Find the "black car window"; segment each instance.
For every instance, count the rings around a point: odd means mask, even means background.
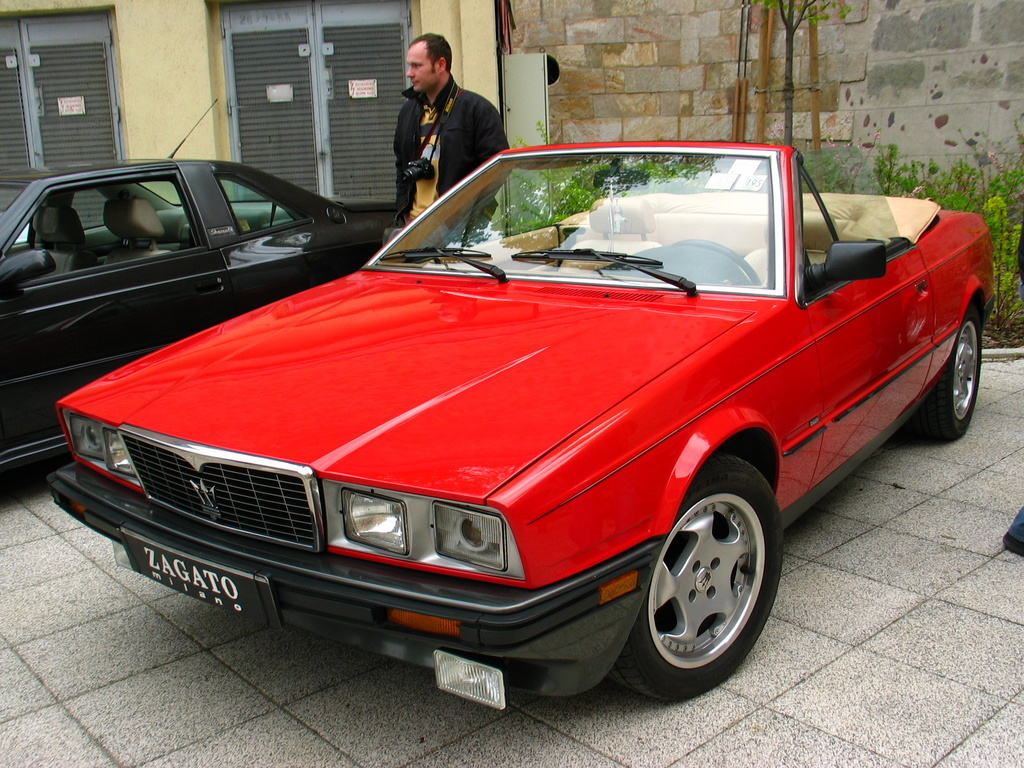
[[[233,178],[219,176],[218,180],[236,220],[239,231],[242,235],[268,229],[300,220],[303,216],[274,199]]]
[[[183,203],[177,181],[172,178],[155,177],[61,189],[49,194],[35,210],[17,242],[21,247],[45,248],[55,258],[57,274],[149,257],[187,249],[196,245],[191,218]]]

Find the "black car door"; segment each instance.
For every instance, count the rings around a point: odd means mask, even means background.
[[[0,292],[0,467],[41,442],[52,445],[58,430],[53,401],[76,388],[144,354],[232,316],[235,310],[229,277],[221,253],[208,247],[196,234],[195,217],[182,202],[180,181],[166,177],[113,184],[107,179],[102,187],[65,189],[40,199],[39,206],[60,204],[77,209],[84,241],[71,244],[42,243],[29,222],[17,247],[73,248],[90,258],[71,269],[61,268]],[[150,238],[116,237],[104,217],[100,202],[114,197],[131,202],[136,197],[148,197],[159,218],[164,235]],[[39,221],[35,213],[26,222]]]

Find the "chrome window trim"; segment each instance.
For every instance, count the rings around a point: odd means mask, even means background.
[[[774,260],[773,288],[697,284],[699,293],[786,298],[788,291],[785,240],[781,152],[772,149],[725,146],[671,146],[637,143],[614,148],[608,147],[596,148],[590,147],[523,150],[530,158],[581,155],[590,156],[627,154],[706,155],[746,157],[764,159],[769,163],[771,186],[769,205],[774,237],[770,246]],[[681,293],[680,289],[671,287],[652,279],[616,281],[583,278],[576,276],[546,276],[509,273],[509,281],[577,284],[590,286],[635,288]],[[455,276],[489,280],[493,279],[471,268],[451,270],[429,270],[379,263],[388,248],[384,247],[362,270],[423,275]],[[514,162],[519,153],[507,155],[496,155],[448,191],[431,205],[432,209],[496,164]],[[430,216],[422,214],[409,225],[409,229],[422,224]]]

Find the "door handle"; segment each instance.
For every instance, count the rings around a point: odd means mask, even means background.
[[[925,295],[928,291],[928,285],[927,280],[922,280],[917,283],[915,287],[919,295]]]
[[[198,293],[213,293],[218,292],[224,289],[224,281],[222,277],[217,277],[198,281],[195,283],[195,287]]]

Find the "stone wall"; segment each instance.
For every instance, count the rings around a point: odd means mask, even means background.
[[[742,0],[515,0],[514,52],[545,52],[559,61],[561,77],[549,90],[551,140],[572,143],[607,140],[727,140],[732,136],[738,77],[746,76],[745,138],[752,141],[762,132],[770,141],[782,138],[783,29],[776,20],[771,38],[768,91],[762,96],[757,91],[763,8],[751,5],[743,25]],[[851,11],[842,19],[836,14],[818,25],[819,81],[817,96],[822,140],[896,143],[904,152],[921,157],[953,155],[1008,142],[1015,136],[1014,122],[1024,116],[1024,0],[846,0]],[[808,29],[806,24],[797,32],[795,68],[797,84],[795,124],[797,139],[810,139],[811,98]],[[764,118],[759,118],[758,105],[764,98]]]

